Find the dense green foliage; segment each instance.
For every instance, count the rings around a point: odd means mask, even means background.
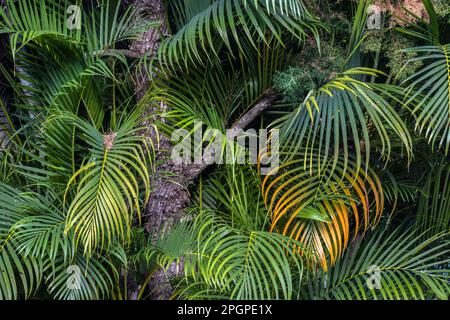
[[[170,279],[175,299],[447,299],[450,292],[450,163],[450,3],[446,0],[423,0],[423,18],[402,9],[408,20],[401,23],[386,9],[380,30],[367,30],[370,0],[349,1],[269,0],[166,0],[166,22],[169,35],[164,37],[156,54],[149,53],[137,58],[125,55],[131,42],[150,28],[158,28],[160,22],[148,20],[147,14],[119,1],[77,1],[82,11],[81,29],[71,29],[66,22],[68,2],[55,0],[8,0],[0,10],[0,191],[0,299],[144,299],[153,296],[147,286],[156,272],[178,269]],[[250,126],[256,129],[280,129],[279,172],[262,177],[257,164],[215,164],[190,186],[191,201],[181,220],[152,236],[145,229],[145,208],[152,191],[154,174],[159,162],[156,142],[147,138],[149,127],[166,136],[180,127],[192,133],[201,121],[205,127],[224,132],[273,89],[278,94],[276,102]],[[150,85],[142,98],[136,95],[136,82],[145,71]],[[376,287],[370,286],[376,275]]]

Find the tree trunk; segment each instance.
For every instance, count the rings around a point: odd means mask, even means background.
[[[172,147],[170,141],[165,137],[156,133],[151,121],[145,124],[148,130],[145,134],[153,143],[157,149],[156,162],[160,163],[156,168],[152,183],[151,195],[145,212],[146,228],[152,238],[155,238],[159,231],[163,228],[168,227],[181,218],[183,213],[183,209],[188,205],[190,198],[187,188],[188,184],[191,180],[187,178],[190,174],[189,168],[183,165],[174,164],[170,159],[171,151]],[[155,55],[159,47],[162,36],[166,35],[165,16],[165,6],[163,0],[132,0],[132,4],[139,10],[147,14],[151,20],[156,20],[160,21],[161,25],[160,29],[151,29],[143,34],[140,38],[132,43],[129,50],[139,57],[145,54],[150,56]],[[149,284],[153,299],[168,299],[172,293],[172,289],[170,285],[169,279],[174,270],[170,270],[166,272],[161,270],[156,272]],[[136,76],[136,92],[138,99],[142,98],[148,88],[148,77],[146,73],[141,73]],[[155,119],[155,114],[159,111],[153,108],[149,108],[148,112],[150,116],[149,119]],[[167,108],[163,104],[161,108]]]
[[[179,212],[186,204],[190,200],[186,192],[179,187],[174,187],[172,183],[167,182],[162,173],[167,172],[173,173],[173,179],[177,182],[181,182],[177,177],[182,176],[183,172],[182,168],[173,165],[170,160],[171,148],[170,141],[165,137],[157,133],[152,126],[158,111],[153,106],[147,110],[150,120],[145,124],[148,129],[146,136],[151,139],[157,150],[157,157],[156,162],[161,163],[156,169],[156,175],[153,180],[151,197],[146,211],[147,231],[153,235],[158,232],[165,221],[164,217],[170,218],[175,212]],[[152,29],[142,34],[142,36],[131,44],[130,50],[140,56],[147,55],[151,56],[156,54],[162,37],[166,34],[165,19],[165,8],[163,0],[133,0],[135,7],[142,12],[146,13],[150,19],[160,21],[160,29]],[[142,72],[136,75],[136,92],[138,99],[142,98],[149,87],[147,72]],[[161,108],[168,108],[162,104]]]
[[[191,200],[188,190],[189,185],[209,166],[214,155],[211,151],[204,152],[203,164],[177,164],[171,160],[172,145],[166,137],[157,134],[150,121],[144,125],[149,129],[145,134],[157,148],[156,162],[159,163],[155,171],[152,184],[151,195],[145,212],[146,228],[153,240],[163,228],[169,228],[183,217],[183,212]],[[144,10],[152,19],[161,21],[161,31],[154,29],[148,31],[130,45],[130,56],[149,55],[154,55],[158,49],[162,36],[166,35],[164,0],[132,0],[137,10]],[[174,264],[166,271],[160,270],[156,272],[149,283],[152,298],[166,300],[174,293],[169,281],[182,267]],[[255,106],[248,112],[232,127],[227,136],[229,140],[234,139],[276,99],[276,94],[269,90]],[[141,99],[148,88],[148,78],[146,74],[137,74],[136,96]],[[148,113],[154,120],[157,110],[153,108],[149,108]],[[168,108],[162,104],[161,108]]]

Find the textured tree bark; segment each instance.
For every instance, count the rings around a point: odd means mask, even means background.
[[[183,209],[188,204],[189,200],[186,183],[187,177],[191,175],[192,168],[182,165],[178,165],[170,161],[171,151],[172,147],[170,141],[164,136],[157,133],[154,129],[152,122],[157,119],[156,114],[160,111],[150,106],[148,112],[151,120],[146,123],[148,130],[145,135],[150,138],[157,149],[157,157],[156,162],[161,164],[157,165],[155,177],[153,177],[152,192],[146,211],[147,231],[154,236],[165,224],[178,220]],[[142,56],[146,54],[150,56],[155,55],[159,47],[162,37],[167,35],[165,23],[165,6],[163,0],[132,0],[136,9],[146,13],[151,20],[158,20],[160,23],[160,29],[152,29],[142,34],[142,36],[131,44],[128,56]],[[136,91],[138,99],[142,98],[149,86],[147,73],[139,73],[136,78]],[[161,104],[160,109],[167,109],[167,105]]]
[[[169,228],[183,217],[183,211],[190,202],[190,196],[188,190],[189,185],[208,167],[215,155],[209,151],[204,153],[202,164],[176,164],[171,159],[172,145],[166,137],[158,135],[149,121],[145,126],[149,128],[145,134],[157,147],[156,163],[159,163],[154,174],[150,199],[147,206],[145,215],[147,231],[151,237],[155,238],[159,231],[165,228]],[[161,31],[154,29],[147,31],[137,40],[132,43],[126,54],[132,57],[146,55],[154,55],[158,49],[162,37],[166,34],[164,6],[164,0],[131,0],[131,4],[138,9],[146,12],[150,18],[161,22]],[[169,299],[173,292],[170,283],[170,278],[174,276],[180,268],[174,264],[166,271],[161,270],[156,272],[149,283],[153,299]],[[242,131],[276,99],[276,94],[269,90],[261,100],[236,123],[229,132],[227,138],[231,140],[238,136]],[[137,97],[142,98],[148,88],[148,78],[146,74],[138,74],[136,87]],[[156,109],[149,107],[148,114],[155,119]],[[161,108],[168,108],[162,104]]]
[[[166,137],[158,135],[153,126],[152,120],[144,124],[149,129],[145,134],[153,143],[157,149],[156,162],[159,163],[155,171],[152,183],[152,190],[145,214],[146,228],[153,239],[162,228],[168,227],[181,218],[183,210],[188,204],[190,198],[187,189],[187,178],[190,174],[190,168],[183,165],[178,165],[170,161],[171,149],[171,143]],[[166,34],[165,17],[165,6],[163,0],[129,0],[127,5],[133,5],[140,11],[147,14],[150,19],[160,21],[160,30],[152,28],[131,44],[128,56],[154,55],[157,51],[162,38]],[[150,290],[154,299],[168,299],[172,292],[169,279],[175,271],[176,267],[165,272],[161,270],[156,272],[149,283]],[[137,98],[141,99],[149,87],[147,73],[139,73],[136,78],[136,90]],[[157,110],[153,107],[149,107],[148,112],[154,122]],[[160,108],[168,108],[164,104]]]

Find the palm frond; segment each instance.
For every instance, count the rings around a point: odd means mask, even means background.
[[[367,300],[372,299],[392,300],[427,299],[431,297],[447,300],[450,290],[448,273],[449,253],[449,239],[440,235],[433,236],[421,241],[421,234],[410,228],[405,231],[399,228],[390,233],[385,230],[379,230],[367,240],[356,242],[353,248],[326,272],[321,272],[309,279],[306,294],[307,298],[312,299]]]
[[[110,292],[114,285],[111,274],[117,272],[114,268],[105,258],[99,257],[93,257],[87,258],[78,251],[73,260],[66,262],[60,258],[53,264],[48,267],[48,275],[45,280],[48,287],[48,291],[55,299],[64,300],[98,300],[108,298]]]
[[[204,67],[198,67],[187,74],[176,72],[157,81],[161,87],[168,87],[166,92],[170,105],[170,110],[163,115],[169,124],[160,124],[162,130],[169,133],[176,128],[192,129],[196,121],[200,121],[205,125],[223,132],[233,124],[240,115],[245,114],[272,85],[272,80],[275,73],[281,69],[286,58],[286,51],[273,36],[268,38],[269,44],[262,43],[258,44],[259,51],[254,54],[249,53],[245,59],[240,54],[240,63],[236,66],[237,61],[229,57],[223,61],[221,65],[208,64]],[[217,86],[218,82],[222,86]]]
[[[271,218],[271,231],[279,232],[312,247],[320,260],[316,261],[326,270],[329,263],[333,264],[343,254],[349,243],[352,233],[355,237],[359,231],[365,232],[370,226],[375,226],[381,217],[384,206],[384,196],[380,181],[373,171],[368,168],[368,173],[354,169],[356,165],[354,161],[347,163],[345,157],[340,157],[336,163],[329,162],[322,168],[317,157],[313,157],[308,164],[304,165],[304,157],[301,153],[297,159],[281,164],[274,175],[267,175],[262,182],[263,198]]]
[[[152,160],[152,149],[148,141],[136,134],[139,130],[138,124],[139,118],[139,110],[126,117],[115,132],[103,134],[85,121],[77,117],[67,116],[80,131],[82,139],[89,145],[90,154],[85,163],[72,177],[67,185],[66,200],[70,188],[76,185],[76,194],[70,203],[68,211],[66,233],[73,229],[77,235],[76,240],[81,240],[86,253],[91,253],[98,245],[103,246],[112,242],[116,237],[122,240],[129,236],[131,224],[134,218],[140,219],[141,206],[144,205],[139,201],[140,190],[143,190],[144,202],[148,200],[150,188],[150,178],[149,174]]]
[[[81,30],[75,28],[73,29],[69,28],[67,21],[66,10],[69,5],[68,1],[58,1],[36,0],[31,1],[21,0],[17,1],[13,0],[7,0],[7,10],[0,6],[0,34],[10,34],[10,44],[13,56],[14,58],[16,53],[23,48],[29,43],[47,37],[57,37],[73,43],[79,43],[81,36]]]
[[[279,234],[262,231],[255,231],[249,232],[233,228],[205,211],[193,222],[181,222],[190,225],[190,227],[177,226],[169,232],[160,236],[156,248],[161,255],[159,259],[168,268],[174,260],[181,264],[180,273],[192,278],[194,283],[200,283],[208,288],[204,292],[206,297],[212,293],[233,299],[292,299],[295,286],[301,281],[303,266],[299,249],[303,249],[304,255],[308,252],[302,244]],[[186,288],[178,290],[178,294],[181,298],[187,293]],[[191,237],[186,238],[190,233]]]
[[[62,202],[49,190],[47,194],[48,199],[40,194],[30,192],[21,194],[20,199],[25,203],[21,206],[24,216],[17,220],[11,227],[9,231],[11,239],[15,240],[17,252],[26,256],[34,257],[43,261],[49,260],[53,263],[57,257],[63,257],[65,261],[73,258],[74,252],[73,233],[67,237],[63,237],[65,225],[65,215],[62,211]]]
[[[450,114],[450,44],[438,47],[434,46],[427,46],[405,49],[404,52],[414,52],[419,54],[419,56],[411,59],[407,62],[420,61],[424,62],[424,67],[420,69],[414,74],[405,80],[403,84],[409,84],[407,90],[413,93],[406,103],[411,105],[413,113],[416,117],[416,130],[421,133],[423,132],[434,150],[443,148],[447,155],[450,147],[450,124],[449,120]]]
[[[347,48],[347,66],[351,68],[358,67],[362,67],[361,61],[362,59],[360,51],[360,47],[363,41],[367,35],[366,31],[369,11],[368,9],[373,2],[373,0],[362,0],[357,2],[354,6],[355,13],[354,15],[351,33]]]
[[[248,230],[265,230],[265,225],[267,218],[267,212],[265,208],[260,187],[260,180],[255,170],[247,166],[242,165],[227,165],[223,170],[210,177],[204,184],[201,195],[202,207],[213,211],[227,221],[234,227],[245,228]]]
[[[426,178],[425,184],[418,203],[416,226],[417,230],[422,230],[427,236],[450,231],[450,167],[446,159],[432,168]]]
[[[176,9],[183,12],[183,18],[187,20],[175,34],[162,42],[159,51],[159,60],[165,64],[171,66],[189,61],[195,63],[201,62],[203,53],[218,56],[217,39],[232,52],[233,41],[241,52],[245,54],[243,49],[245,40],[256,48],[259,41],[267,42],[267,34],[273,34],[278,41],[282,43],[282,32],[286,31],[302,40],[307,35],[306,31],[311,31],[318,37],[319,22],[309,14],[301,1],[297,0],[270,1],[262,0],[247,0],[243,1],[225,0],[201,1],[196,7],[194,12],[186,12],[186,7],[177,1]]]
[[[26,208],[27,203],[21,196],[21,192],[13,187],[0,183],[0,215],[2,218],[0,221],[0,300],[10,300],[29,297],[38,287],[41,281],[44,268],[44,261],[31,255],[28,256],[19,250],[19,245],[16,240],[11,238],[10,230],[16,221],[26,216],[24,208]]]
[[[301,105],[292,112],[274,121],[273,126],[280,129],[280,136],[282,147],[290,155],[295,155],[300,148],[305,148],[305,165],[315,158],[319,161],[319,170],[330,158],[336,163],[338,158],[342,153],[347,163],[350,154],[356,154],[356,171],[364,164],[366,168],[370,160],[371,142],[375,134],[380,139],[382,147],[380,151],[385,160],[389,162],[391,151],[391,142],[390,131],[401,140],[408,156],[412,157],[412,141],[407,127],[394,108],[380,93],[378,89],[369,84],[353,78],[353,76],[371,75],[375,76],[381,72],[376,70],[363,68],[354,68],[346,71],[315,92],[310,93]]]
[[[121,53],[109,53],[117,44],[135,38],[150,27],[156,26],[156,22],[144,19],[142,14],[131,8],[121,12],[119,1],[112,4],[108,1],[102,1],[99,8],[93,8],[89,11],[81,6],[83,21],[82,32],[78,30],[76,42],[71,36],[72,31],[67,31],[67,20],[65,12],[70,3],[42,0],[24,1],[20,0],[18,4],[10,0],[12,8],[3,13],[6,23],[0,26],[0,32],[9,34],[12,40],[17,37],[20,41],[20,46],[11,46],[12,53],[17,67],[15,71],[23,84],[27,83],[28,100],[33,99],[40,107],[55,106],[66,111],[77,112],[80,104],[80,96],[90,119],[99,128],[105,111],[100,99],[101,94],[92,79],[106,78],[112,81],[117,81],[114,72],[114,65],[111,61],[119,61],[128,69],[127,61]],[[62,39],[55,37],[55,33],[64,36]]]

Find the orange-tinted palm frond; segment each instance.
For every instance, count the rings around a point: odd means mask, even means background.
[[[359,233],[363,233],[370,227],[378,223],[382,215],[384,204],[384,196],[380,181],[372,170],[362,171],[357,171],[351,167],[356,165],[351,160],[348,164],[348,168],[344,170],[344,160],[338,159],[337,164],[329,163],[324,170],[319,168],[317,158],[305,166],[303,157],[281,164],[276,175],[269,175],[262,179],[262,187],[265,204],[271,216],[271,231],[279,232],[303,243],[310,245],[314,250],[321,266],[326,270],[329,264],[333,264],[344,252],[350,240]]]

